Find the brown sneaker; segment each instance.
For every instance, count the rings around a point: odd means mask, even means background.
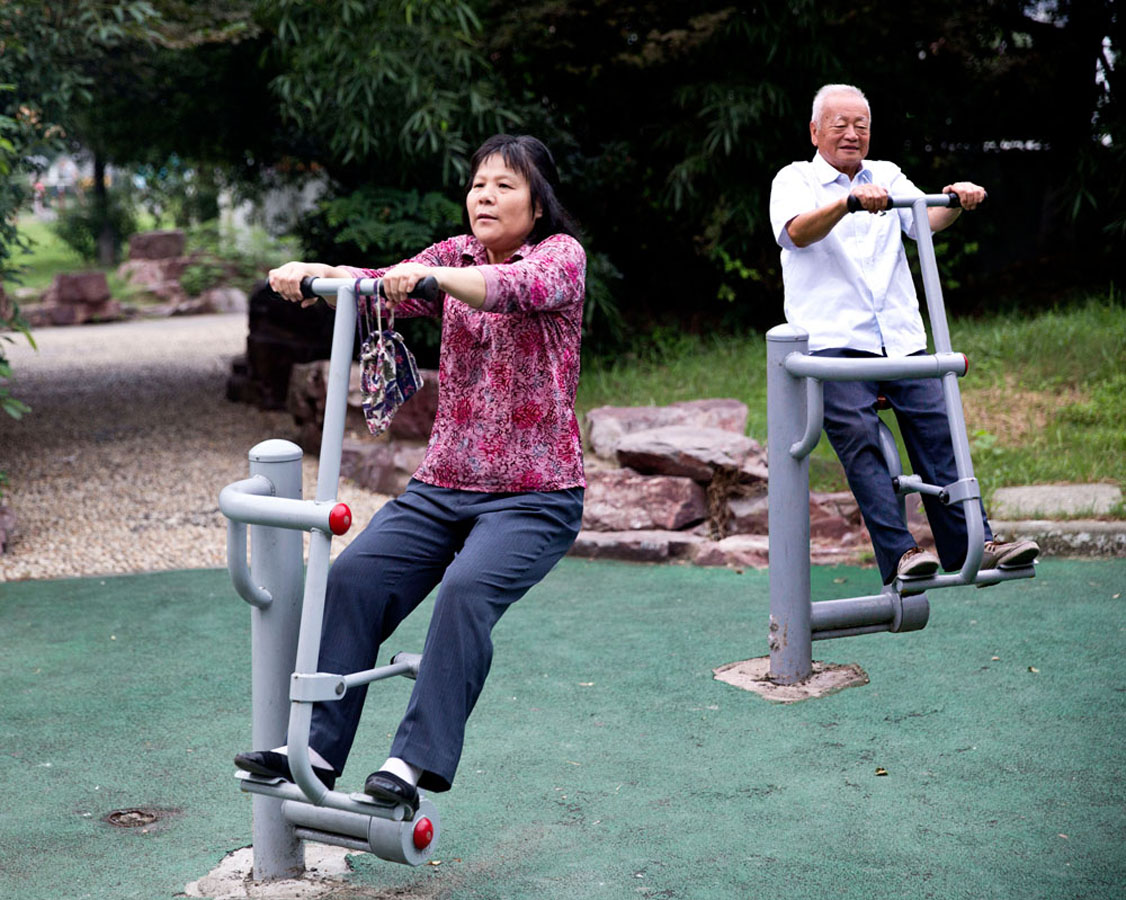
[[[1003,542],[991,541],[985,543],[980,570],[996,568],[1015,568],[1029,565],[1039,555],[1040,549],[1037,543],[1031,540],[1020,540],[1011,542]]]
[[[932,575],[939,569],[939,561],[935,555],[929,551],[916,546],[903,554],[897,566],[897,577],[922,577]]]

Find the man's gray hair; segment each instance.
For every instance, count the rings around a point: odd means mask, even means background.
[[[869,108],[870,116],[870,106],[865,96],[861,90],[854,86],[846,84],[828,84],[821,87],[816,94],[813,101],[811,121],[819,126],[825,99],[829,95],[842,93],[851,94],[865,103]]]

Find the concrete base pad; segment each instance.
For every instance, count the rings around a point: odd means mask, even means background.
[[[307,842],[305,848],[306,873],[300,878],[258,882],[252,880],[253,860],[253,847],[247,847],[228,853],[210,873],[185,887],[184,896],[217,900],[312,900],[340,890],[346,884],[342,879],[352,872],[347,856],[356,852],[349,849]],[[377,894],[363,894],[373,897]]]
[[[869,681],[867,674],[856,664],[836,664],[812,661],[812,675],[803,682],[791,685],[775,684],[769,677],[770,660],[768,656],[724,665],[712,670],[716,679],[740,688],[751,691],[772,702],[787,703],[822,697],[850,687],[867,685]]]

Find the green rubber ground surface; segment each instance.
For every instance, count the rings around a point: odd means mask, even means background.
[[[1126,893],[1126,751],[1125,562],[1045,561],[1035,581],[932,592],[932,621],[922,633],[857,637],[814,644],[816,659],[862,665],[872,683],[820,699],[782,706],[714,680],[713,667],[766,654],[767,574],[567,559],[497,627],[494,669],[471,724],[454,790],[437,798],[444,831],[434,865],[411,870],[361,854],[345,896],[432,897],[556,900],[598,898],[1021,898],[1122,898]],[[222,571],[189,571],[128,577],[0,584],[0,898],[170,898],[250,839],[250,798],[237,789],[230,757],[249,746],[249,613]],[[384,758],[411,684],[399,679],[373,687],[354,754],[340,787],[355,791]],[[879,588],[872,570],[822,568],[814,571],[815,599],[871,593]],[[129,807],[167,812],[148,829],[112,827],[103,817]],[[427,604],[386,649],[422,649]]]

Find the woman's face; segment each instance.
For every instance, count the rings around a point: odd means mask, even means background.
[[[524,243],[543,211],[532,207],[529,184],[523,176],[507,166],[500,154],[494,154],[483,160],[474,175],[466,201],[472,232],[485,247],[491,263],[503,262]]]

